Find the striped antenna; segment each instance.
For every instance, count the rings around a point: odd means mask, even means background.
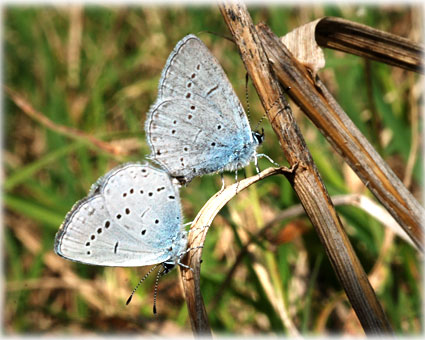
[[[247,72],[246,74],[245,91],[246,100],[247,110],[247,116],[249,123],[250,121],[250,108],[249,101],[248,90],[248,86],[249,76]]]
[[[138,288],[143,282],[152,272],[158,265],[159,264],[157,264],[149,270],[147,274],[142,278],[133,290],[131,294],[126,303],[127,306],[130,303],[133,296],[135,292]]]
[[[266,116],[267,114],[274,106],[279,100],[279,98],[275,100],[275,101],[266,112],[259,121],[253,130],[253,131],[257,131],[257,130],[259,126],[262,122]],[[291,88],[289,85],[288,87],[284,89],[284,93],[287,93]],[[288,106],[289,108],[289,105]]]
[[[170,269],[166,267],[164,267],[164,270],[160,271],[158,271],[156,278],[154,292],[154,297],[153,310],[153,314],[155,314],[157,313],[156,306],[157,293],[158,289],[159,278],[166,274],[170,271]]]

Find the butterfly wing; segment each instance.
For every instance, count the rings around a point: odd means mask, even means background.
[[[235,133],[228,123],[225,116],[216,112],[203,98],[196,101],[172,98],[174,99],[164,99],[152,108],[152,117],[151,124],[146,128],[149,130],[148,139],[155,160],[174,177],[182,177],[189,183],[193,177],[215,172],[221,170],[228,164],[242,157],[241,153],[250,152],[245,146],[251,145],[250,134]],[[177,112],[179,113],[171,116],[170,112]]]
[[[78,202],[68,214],[55,239],[55,250],[57,254],[71,260],[88,264],[108,266],[141,266],[163,262],[170,259],[179,249],[172,249],[180,246],[182,235],[180,203],[177,189],[172,183],[169,177],[165,172],[146,165],[132,163],[113,169],[97,183],[97,189],[93,191],[92,195]],[[149,196],[149,192],[155,191],[155,196]]]
[[[250,127],[244,110],[227,77],[224,71],[219,63],[202,41],[197,37],[193,35],[188,35],[178,42],[172,53],[171,53],[163,70],[158,89],[158,98],[183,98],[196,100],[200,97],[208,100],[209,103],[217,108],[217,114],[222,112],[234,127],[238,129],[246,129],[250,132]]]

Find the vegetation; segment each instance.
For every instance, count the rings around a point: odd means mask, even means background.
[[[54,235],[72,205],[87,194],[92,183],[117,164],[129,161],[143,161],[148,152],[143,126],[149,106],[155,101],[160,74],[167,58],[177,41],[189,33],[195,33],[207,44],[223,66],[240,99],[245,106],[245,70],[234,45],[223,37],[229,35],[217,7],[7,7],[4,16],[4,131],[4,232],[5,276],[4,330],[8,333],[88,334],[93,332],[175,334],[191,332],[177,270],[160,280],[157,304],[158,315],[152,315],[154,274],[144,282],[128,307],[125,300],[148,268],[106,268],[77,264],[64,260],[53,253]],[[280,212],[299,203],[289,184],[281,178],[270,177],[243,191],[223,209],[210,228],[203,253],[201,287],[213,331],[227,334],[288,333],[271,295],[285,302],[291,320],[300,332],[312,334],[334,333],[363,334],[362,330],[348,304],[315,232],[304,216],[279,221],[261,238],[256,238],[233,273],[231,281],[225,281],[240,251],[253,235]],[[416,196],[421,200],[422,172],[420,152],[421,131],[420,102],[421,90],[419,77],[406,71],[326,49],[326,67],[319,75],[354,122]],[[422,331],[421,261],[416,250],[399,238],[392,240],[385,228],[362,209],[346,206],[337,208],[352,243],[376,290],[377,295],[395,331],[401,334],[416,334]],[[250,9],[255,22],[265,21],[279,36],[307,22],[326,15],[342,17],[421,42],[421,11],[414,7],[362,7],[271,7]],[[330,194],[360,193],[373,197],[313,125],[293,106],[296,118]],[[191,221],[204,204],[221,186],[220,175],[197,178],[180,192],[186,221]],[[264,120],[266,139],[261,150],[279,163],[286,164],[270,125]],[[248,86],[251,125],[255,126],[264,113],[254,89]],[[37,111],[31,116],[24,113],[18,101],[24,100],[27,108]],[[246,168],[247,176],[256,173],[252,165]],[[47,117],[52,124],[41,123],[36,118]],[[225,181],[232,184],[235,175],[229,173]],[[267,160],[260,160],[262,170],[270,165]],[[91,137],[108,143],[96,144]]]

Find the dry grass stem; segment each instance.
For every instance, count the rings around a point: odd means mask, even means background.
[[[118,156],[123,156],[128,154],[127,150],[123,149],[118,146],[111,145],[111,144],[100,140],[94,137],[90,134],[85,133],[76,129],[72,128],[62,125],[57,124],[52,121],[44,115],[33,108],[21,95],[7,87],[4,87],[6,91],[15,104],[25,113],[30,117],[40,123],[46,127],[59,134],[64,135],[73,139],[79,140],[83,140],[88,143],[108,153]]]
[[[300,203],[280,212],[273,218],[264,224],[245,244],[238,253],[235,261],[232,266],[228,271],[226,277],[218,288],[214,297],[207,310],[214,310],[217,305],[220,301],[224,293],[225,289],[229,286],[238,266],[240,265],[243,259],[248,253],[248,247],[254,243],[261,242],[264,238],[268,230],[284,220],[289,220],[299,216],[305,215],[305,211]],[[332,196],[332,200],[335,206],[340,206],[347,205],[357,207],[372,216],[386,227],[389,232],[394,233],[419,251],[415,245],[401,227],[387,211],[371,199],[363,195],[357,194],[342,195]],[[382,248],[387,250],[387,234]],[[379,257],[377,263],[381,262]],[[374,277],[372,272],[371,276]]]
[[[69,14],[70,16],[69,36],[67,52],[67,60],[68,72],[67,79],[68,83],[71,87],[76,88],[79,86],[80,80],[79,76],[80,72],[80,66],[81,62],[80,57],[81,45],[83,26],[83,7],[75,5],[70,8]]]
[[[291,90],[287,93],[318,128],[320,132],[324,135],[332,146],[344,159],[356,173],[366,186],[388,210],[421,250],[423,247],[423,230],[422,223],[425,219],[425,212],[423,208],[398,178],[387,164],[354,124],[330,93],[326,87],[317,76],[313,79],[305,67],[298,63],[292,55],[268,27],[261,24],[257,27],[271,67],[282,86],[290,86]]]
[[[403,68],[407,70],[422,73],[424,72],[423,63],[423,57],[424,49],[423,45],[415,43],[402,37],[361,24],[344,19],[335,17],[323,17],[317,25],[316,34],[317,43],[321,46],[331,48],[382,62],[391,65]]]
[[[267,42],[265,34],[269,36],[278,46],[283,46],[277,37],[264,25],[255,27],[245,5],[239,2],[235,4],[220,3],[220,9],[241,54],[242,59],[255,87],[275,133],[280,143],[283,152],[290,165],[299,164],[290,181],[318,234],[337,276],[349,299],[366,333],[371,334],[392,333],[392,329],[374,292],[368,280],[365,272],[346,234],[343,226],[335,210],[319,173],[286,101],[283,95],[283,90],[271,72],[270,61],[264,49]]]
[[[350,205],[358,207],[381,223],[387,228],[393,232],[398,236],[408,243],[417,250],[420,251],[420,249],[414,244],[410,238],[404,230],[386,209],[366,196],[358,194],[350,194],[348,195],[341,195],[333,196],[332,200],[335,205]]]
[[[292,171],[282,167],[280,168],[268,168],[258,174],[240,181],[232,185],[217,193],[208,200],[196,217],[191,227],[191,232],[189,232],[188,248],[195,248],[203,246],[209,227],[221,208],[241,191],[260,180],[273,175],[286,173]],[[186,301],[188,306],[192,329],[195,334],[201,334],[206,335],[211,334],[211,332],[205,307],[200,289],[200,268],[202,252],[202,248],[190,251],[183,262],[193,270],[182,269],[181,272]]]
[[[272,281],[270,275],[267,269],[259,261],[254,261],[253,268],[257,275],[262,286],[262,287],[275,311],[287,329],[290,336],[293,337],[298,337],[300,334],[297,328],[296,328],[289,315],[284,298],[279,289],[274,289]]]

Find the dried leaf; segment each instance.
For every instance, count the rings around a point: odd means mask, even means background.
[[[281,41],[290,51],[298,61],[311,70],[314,76],[315,76],[318,71],[325,66],[325,60],[323,51],[316,42],[315,35],[316,26],[320,21],[322,19],[319,19],[299,27],[286,34],[285,36],[281,37]]]

